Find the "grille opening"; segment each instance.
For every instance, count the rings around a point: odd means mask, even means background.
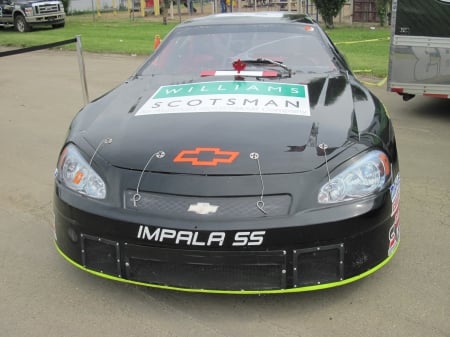
[[[256,205],[261,196],[244,196],[222,197],[199,197],[140,192],[141,199],[135,205],[134,200],[135,190],[127,190],[125,193],[125,208],[154,215],[172,216],[181,215],[185,217],[206,217],[226,219],[241,219],[250,218],[283,216],[288,214],[292,201],[291,196],[287,194],[275,195],[264,195],[265,210],[267,214],[262,213]],[[201,215],[188,211],[190,207],[200,203],[203,203],[217,206],[217,210],[211,214]]]
[[[324,283],[335,282],[343,279],[344,261],[344,248],[343,244],[335,245],[323,246],[305,249],[296,250],[294,254],[294,282],[294,286],[318,285]]]
[[[81,234],[82,264],[87,268],[103,273],[114,275],[121,276],[120,267],[120,262],[119,247],[117,242],[96,237],[88,235]]]
[[[268,252],[235,252],[221,251],[217,252],[205,251],[193,251],[147,247],[141,246],[127,245],[125,254],[127,258],[126,265],[126,278],[148,283],[185,288],[215,290],[213,289],[228,290],[259,290],[282,289],[286,287],[285,268],[285,256],[282,251]]]

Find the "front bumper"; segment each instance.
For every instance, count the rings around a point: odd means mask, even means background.
[[[238,229],[236,224],[216,223],[210,232],[202,226],[197,227],[192,221],[185,225],[173,220],[151,219],[145,224],[138,221],[129,221],[105,214],[101,215],[83,211],[66,203],[60,197],[57,189],[54,202],[55,214],[55,233],[57,249],[69,262],[84,270],[102,277],[135,284],[176,290],[221,293],[273,293],[306,291],[332,287],[352,282],[376,271],[389,261],[396,251],[400,240],[398,200],[393,201],[389,191],[357,207],[367,210],[350,218],[333,221],[334,208],[317,211],[322,220],[330,218],[328,222],[315,222],[309,225],[302,223],[296,215],[277,219],[259,219]],[[355,205],[340,206],[352,210]],[[273,225],[273,221],[278,221],[280,226]]]
[[[53,14],[52,12],[52,14],[36,16],[27,17],[27,23],[33,26],[44,25],[60,25],[65,23],[65,14],[63,13],[57,13]]]

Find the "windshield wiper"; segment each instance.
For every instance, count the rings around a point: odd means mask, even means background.
[[[245,64],[262,65],[274,65],[280,67],[285,70],[288,74],[287,77],[291,77],[292,75],[292,70],[284,64],[281,62],[270,59],[264,58],[259,58],[255,59],[241,60],[241,62]]]
[[[202,71],[201,74],[202,77],[211,76],[229,76],[233,75],[239,78],[249,77],[264,78],[274,78],[272,77],[281,78],[292,77],[292,70],[282,63],[274,60],[263,58],[256,58],[258,59],[239,60],[235,61],[232,63],[234,70],[212,70]],[[274,69],[260,71],[250,70],[245,70],[247,65],[270,65],[280,67],[284,72],[284,73],[279,70],[272,70]]]

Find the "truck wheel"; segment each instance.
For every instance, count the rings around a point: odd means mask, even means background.
[[[20,14],[16,16],[14,20],[14,25],[15,29],[19,32],[27,32],[31,30],[31,28],[29,24],[26,21],[23,15]]]

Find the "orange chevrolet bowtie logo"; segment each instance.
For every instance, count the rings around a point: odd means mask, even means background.
[[[190,163],[195,166],[216,166],[220,163],[225,164],[231,164],[238,156],[240,152],[232,151],[223,151],[219,148],[213,148],[199,147],[194,150],[183,150],[175,157],[174,162],[178,163],[182,162],[186,162]],[[212,160],[200,159],[201,157],[209,159],[208,156],[213,156]]]

